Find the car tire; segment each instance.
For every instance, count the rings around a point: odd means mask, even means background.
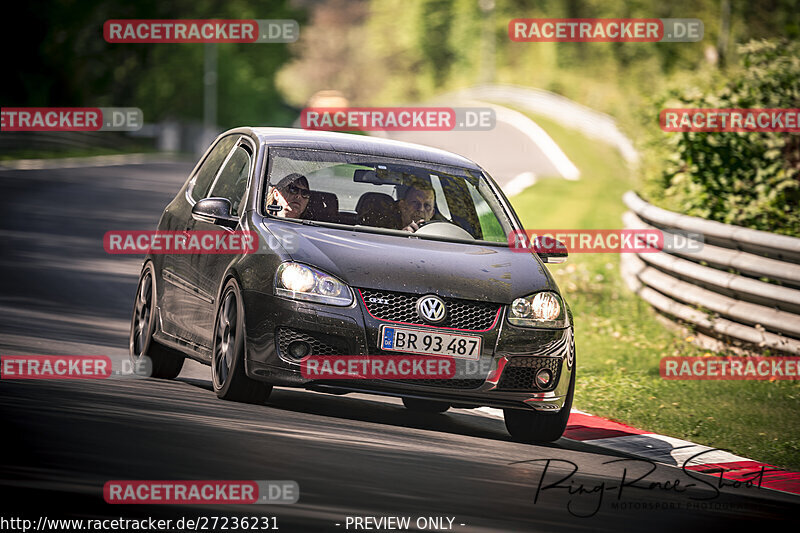
[[[563,407],[558,413],[546,413],[532,410],[510,409],[504,409],[504,417],[506,428],[514,440],[525,443],[543,443],[554,442],[562,436],[567,425],[574,397],[576,368],[573,368],[566,400]]]
[[[141,366],[144,357],[149,357],[151,364],[151,377],[166,379],[174,379],[180,374],[185,358],[184,354],[158,343],[153,337],[156,324],[154,311],[156,307],[156,288],[153,264],[148,262],[143,268],[137,288],[131,324],[129,339],[129,354],[133,368],[138,370]]]
[[[272,386],[250,378],[245,374],[244,361],[246,352],[244,310],[241,294],[236,279],[230,279],[226,284],[219,301],[215,315],[213,336],[212,367],[212,386],[219,399],[255,404],[263,404],[271,392]]]
[[[438,401],[413,398],[402,398],[402,401],[405,407],[411,411],[423,413],[444,413],[451,407],[449,403]]]

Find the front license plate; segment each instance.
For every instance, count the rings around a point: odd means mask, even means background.
[[[378,347],[384,350],[433,355],[445,355],[460,358],[475,360],[479,359],[481,351],[481,337],[446,333],[435,331],[387,326],[382,326],[380,338]]]

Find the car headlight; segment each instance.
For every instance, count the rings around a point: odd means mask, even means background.
[[[509,322],[515,326],[546,328],[563,328],[568,326],[565,308],[558,294],[551,292],[540,292],[514,300],[509,308],[508,315]]]
[[[289,298],[310,301],[339,306],[349,306],[353,301],[353,294],[349,286],[328,274],[303,264],[291,262],[285,262],[278,267],[275,282],[275,291],[277,295]]]

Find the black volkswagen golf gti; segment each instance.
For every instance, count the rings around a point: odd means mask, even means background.
[[[147,254],[140,277],[130,335],[130,353],[135,364],[149,357],[154,377],[175,378],[187,356],[211,366],[213,388],[221,399],[263,404],[275,384],[340,394],[355,391],[400,397],[408,409],[429,412],[484,406],[502,408],[511,437],[528,443],[558,440],[565,429],[575,389],[575,353],[571,312],[544,263],[564,261],[566,253],[522,253],[509,247],[509,236],[523,228],[506,198],[486,172],[473,162],[452,153],[411,144],[347,134],[271,128],[238,128],[224,133],[212,144],[160,219],[158,231],[247,231],[258,237],[254,253]],[[457,371],[446,378],[386,379],[314,379],[301,370],[308,358],[344,356],[388,357],[409,356],[455,360]]]

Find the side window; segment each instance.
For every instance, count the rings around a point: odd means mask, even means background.
[[[469,190],[478,218],[483,240],[497,242],[504,242],[507,240],[506,233],[496,215],[479,190],[475,189],[472,185],[468,185]],[[486,194],[490,193],[487,189]]]
[[[193,184],[191,186],[191,197],[197,201],[207,196],[206,193],[225,159],[238,138],[238,135],[229,135],[220,140],[203,163],[195,176]]]
[[[242,146],[238,146],[234,150],[230,158],[212,186],[208,197],[220,197],[229,199],[232,207],[231,212],[232,216],[238,216],[240,205],[244,195],[246,188],[251,165],[251,157],[249,152]]]

